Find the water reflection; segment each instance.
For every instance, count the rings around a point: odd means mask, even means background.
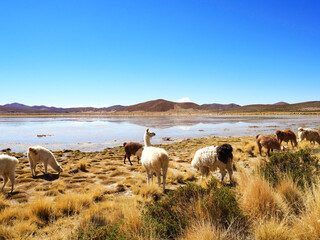
[[[124,141],[143,141],[143,134],[146,127],[152,128],[157,134],[153,142],[158,144],[163,137],[178,138],[209,136],[234,136],[255,135],[258,133],[274,133],[276,129],[281,129],[290,128],[296,132],[298,127],[309,127],[316,128],[320,126],[320,117],[316,115],[306,116],[307,115],[297,116],[218,116],[194,116],[172,117],[114,117],[90,118],[0,118],[0,148],[11,147],[13,145],[26,147],[22,144],[47,144],[50,146],[60,146],[61,149],[72,145],[75,148],[81,148],[79,144],[84,143],[89,144],[90,149],[101,150],[107,147],[119,145]],[[49,136],[38,137],[38,135],[51,135]]]

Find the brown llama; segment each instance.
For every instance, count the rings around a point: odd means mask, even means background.
[[[270,156],[270,149],[273,153],[274,148],[276,150],[281,150],[281,146],[279,142],[278,141],[275,136],[271,135],[258,135],[256,136],[256,140],[259,150],[260,154],[262,157],[262,153],[261,151],[262,147],[264,147],[268,150],[267,151],[268,156]]]
[[[288,144],[289,140],[291,142],[292,148],[297,147],[297,139],[296,135],[293,131],[289,129],[284,129],[286,130],[277,130],[276,133],[277,138],[281,146],[282,141],[286,142],[288,146]]]
[[[136,155],[138,160],[138,165],[140,160],[143,148],[143,145],[138,143],[133,142],[125,143],[127,142],[123,143],[124,148],[125,152],[124,161],[124,165],[126,162],[126,158],[128,158],[131,166],[132,164],[132,163],[130,159],[131,154],[132,155]]]

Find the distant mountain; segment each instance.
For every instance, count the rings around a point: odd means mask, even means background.
[[[240,107],[241,106],[233,103],[229,104],[220,104],[214,103],[212,104],[204,104],[200,106],[202,106],[209,109],[216,111],[222,111],[231,109]]]
[[[233,103],[231,104],[216,104],[218,103],[200,105],[190,102],[186,102],[182,103],[169,101],[162,99],[150,101],[128,106],[117,105],[101,108],[88,107],[70,108],[66,108],[48,107],[43,105],[37,106],[30,106],[18,103],[6,104],[0,107],[0,114],[39,114],[43,113],[50,114],[87,113],[85,114],[96,113],[110,113],[114,112],[119,113],[142,112],[210,112],[239,113],[248,113],[271,112],[320,112],[320,101],[314,101],[291,104],[280,102],[273,104],[257,104],[242,106]]]
[[[208,110],[207,108],[191,102],[187,102],[181,103],[169,101],[161,99],[150,101],[149,101],[129,106],[124,107],[118,110],[118,111],[125,112],[136,112],[140,111],[149,112],[164,112],[173,111],[177,112],[190,111],[201,111]]]
[[[320,101],[311,101],[309,102],[305,102],[293,104],[262,104],[248,105],[228,110],[228,112],[248,113],[261,112],[320,112]]]
[[[3,105],[4,107],[13,108],[21,108],[22,109],[26,108],[30,108],[32,107],[23,104],[17,103],[10,103],[12,104],[7,104]]]
[[[288,105],[288,103],[284,102],[278,102],[276,103],[272,104],[274,105]]]
[[[28,106],[23,104],[17,103],[13,103],[9,104],[6,104],[2,106],[0,106],[0,113],[96,113],[113,112],[125,106],[120,105],[116,105],[108,107],[102,108],[85,107],[73,108],[66,108],[48,107],[43,105],[37,106]]]

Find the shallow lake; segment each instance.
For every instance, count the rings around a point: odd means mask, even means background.
[[[124,142],[134,141],[143,143],[143,136],[144,132],[147,127],[152,131],[157,135],[152,139],[152,143],[167,143],[162,138],[170,138],[174,140],[178,140],[184,138],[210,136],[242,136],[273,133],[278,129],[282,129],[289,128],[296,132],[299,127],[307,127],[316,128],[320,127],[320,116],[316,115],[283,115],[261,116],[224,116],[220,115],[202,116],[195,116],[158,117],[78,117],[40,118],[0,118],[0,149],[10,148],[14,151],[26,151],[29,145],[41,145],[53,150],[72,149],[78,149],[84,151],[95,151],[102,150],[106,148],[120,145]]]

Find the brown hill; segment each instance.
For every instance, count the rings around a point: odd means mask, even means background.
[[[288,105],[288,103],[284,102],[281,101],[281,102],[274,103],[273,105]]]
[[[9,114],[7,113],[17,114],[26,113],[24,114],[37,113],[68,113],[98,113],[109,112],[113,112],[123,107],[123,106],[119,105],[109,106],[111,107],[99,108],[90,107],[68,108],[64,108],[48,107],[43,105],[39,106],[28,106],[23,104],[17,103],[10,103],[12,104],[8,104],[1,106],[0,107],[0,114]]]
[[[233,103],[229,104],[220,104],[214,103],[212,104],[206,104],[200,105],[207,108],[211,110],[218,111],[222,111],[231,109],[240,107],[241,106]]]
[[[320,101],[311,101],[309,102],[305,102],[293,104],[276,105],[274,104],[265,104],[267,105],[262,104],[248,105],[228,110],[228,112],[240,113],[261,112],[320,112]]]
[[[121,109],[117,111],[126,112],[133,112],[137,111],[152,112],[160,112],[175,111],[179,112],[180,111],[201,111],[208,110],[207,108],[194,103],[189,102],[181,103],[173,102],[161,99],[150,101],[149,101],[121,108]]]

